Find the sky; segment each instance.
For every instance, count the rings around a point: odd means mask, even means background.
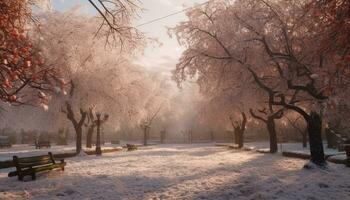
[[[175,68],[175,66],[183,50],[177,42],[176,38],[170,38],[167,32],[167,27],[173,27],[178,23],[186,19],[185,13],[181,13],[162,20],[137,28],[141,31],[148,37],[154,38],[158,40],[161,46],[155,45],[151,45],[147,47],[144,54],[139,56],[139,57],[135,62],[139,65],[153,71],[161,71],[166,74],[170,74],[170,71]],[[134,25],[136,26],[145,22],[177,12],[186,8],[208,1],[206,0],[140,0],[144,11],[142,11],[137,19],[135,19]],[[95,13],[93,7],[85,0],[52,0],[53,8],[60,11],[66,10],[78,4],[87,4],[86,10],[90,13]]]

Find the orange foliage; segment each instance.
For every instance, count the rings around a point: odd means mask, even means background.
[[[44,83],[47,90],[47,85],[50,85],[47,77],[54,78],[56,74],[52,69],[44,68],[41,56],[39,54],[38,50],[36,50],[28,37],[28,21],[31,17],[31,12],[30,5],[28,5],[28,1],[18,0],[1,0],[0,3],[0,100],[11,103],[21,103],[16,95],[24,90],[28,87],[32,89],[44,89]],[[34,76],[37,77],[35,81],[30,78]]]
[[[328,1],[320,0],[313,0],[310,6],[312,10],[315,17],[318,21],[323,34],[322,48],[321,49],[326,52],[332,52],[336,55],[341,56],[341,62],[347,63],[347,67],[349,67],[350,57],[350,0],[326,0]]]

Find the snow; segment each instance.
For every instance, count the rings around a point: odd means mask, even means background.
[[[295,143],[289,142],[287,143],[278,143],[278,152],[289,151],[290,153],[290,151],[299,153],[310,154],[309,144],[307,148],[303,148],[301,143]],[[250,142],[244,143],[244,148],[246,149],[266,151],[269,151],[269,142],[265,141],[261,141],[263,142]],[[342,154],[345,152],[338,152],[338,150],[336,149],[332,149],[326,148],[327,144],[325,142],[324,145],[324,151],[326,155],[333,155]],[[222,145],[226,146],[231,145],[235,145],[232,143],[220,143],[217,145]]]
[[[64,153],[70,153],[75,152],[75,144],[72,143],[72,144],[64,146],[52,145],[51,148],[47,148],[35,149],[34,145],[23,144],[19,145],[14,145],[10,148],[4,148],[0,149],[0,161],[10,160],[14,159],[12,157],[15,155],[22,157],[34,156],[47,154],[48,152],[52,152],[53,154]],[[108,145],[104,145],[104,149],[107,148],[116,147],[120,147],[120,145],[116,145],[106,144]],[[96,148],[92,148],[93,151]],[[92,149],[88,149],[86,150],[90,150]]]
[[[10,170],[0,170],[0,199],[235,199],[239,200],[256,199],[350,199],[350,168],[330,163],[327,169],[316,169],[308,170],[303,168],[305,160],[283,157],[279,154],[262,154],[251,151],[232,150],[225,147],[218,147],[213,144],[172,145],[168,144],[148,147],[141,147],[138,151],[109,153],[102,156],[92,156],[78,157],[66,159],[67,166],[65,171],[53,171],[39,175],[36,181],[20,182],[15,178],[8,178],[6,173]]]

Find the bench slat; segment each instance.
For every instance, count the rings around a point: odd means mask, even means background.
[[[50,160],[46,160],[48,161],[43,161],[28,163],[30,162],[24,163],[18,163],[18,166],[21,168],[25,168],[37,166],[44,165],[52,164],[54,163]]]
[[[26,169],[22,171],[21,172],[22,175],[31,175],[33,171],[36,172],[38,172],[50,170],[57,168],[60,168],[66,166],[66,163],[64,162],[62,163],[58,163],[50,165],[38,167],[30,169]],[[16,171],[11,171],[13,172],[9,172],[8,177],[18,176],[18,172]]]
[[[47,161],[51,161],[51,157],[48,155],[44,155],[46,156],[38,156],[28,157],[22,158],[18,158],[18,163],[33,163]]]

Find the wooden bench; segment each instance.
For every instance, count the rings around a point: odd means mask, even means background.
[[[133,151],[138,149],[137,145],[131,144],[126,144],[126,147],[128,151]]]
[[[12,146],[10,141],[8,137],[0,137],[0,148],[10,148]]]
[[[48,155],[38,156],[20,158],[16,156],[13,156],[13,161],[15,168],[16,166],[16,171],[10,172],[8,175],[9,177],[18,176],[18,180],[19,180],[23,181],[24,176],[31,176],[33,181],[34,180],[36,179],[36,173],[40,172],[49,171],[58,168],[63,170],[64,172],[64,168],[66,164],[62,158],[58,163],[55,161],[51,152],[49,152]]]
[[[39,141],[41,140],[37,141],[36,139],[35,144],[36,149],[40,149],[44,147],[49,148],[51,147],[50,141]]]

